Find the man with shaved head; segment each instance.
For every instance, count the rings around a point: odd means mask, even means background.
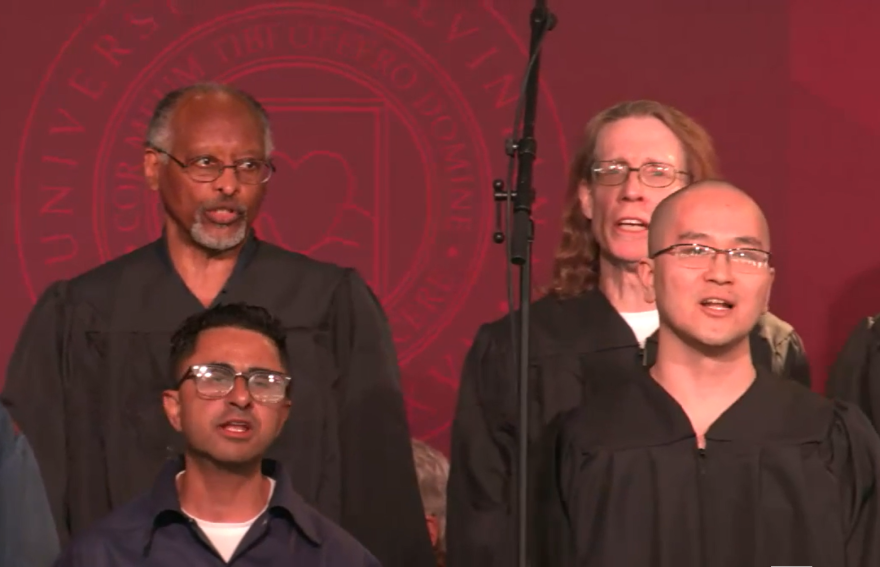
[[[640,263],[639,270],[648,300],[655,302],[661,315],[665,315],[666,323],[658,328],[658,344],[663,335],[671,333],[677,337],[701,337],[710,346],[735,347],[739,353],[749,354],[748,336],[761,314],[768,310],[774,271],[771,262],[769,230],[765,216],[755,201],[738,188],[724,182],[704,181],[672,195],[658,206],[652,217],[652,227],[649,233],[649,257]],[[754,375],[750,355],[744,373],[748,376]],[[708,294],[697,302],[692,302],[694,292]],[[656,301],[657,293],[665,294],[669,301]],[[710,339],[709,332],[723,333],[718,338]],[[663,256],[674,258],[673,262],[664,262]],[[699,315],[703,312],[711,317],[703,319]],[[718,260],[725,256],[729,259],[726,263]],[[658,345],[658,362],[662,355]]]
[[[767,221],[758,205],[746,193],[727,183],[706,180],[667,197],[652,214],[649,239],[650,253],[638,267],[647,300],[656,303],[660,320],[656,363],[642,373],[618,377],[562,420],[557,473],[570,563],[579,567],[639,566],[648,567],[868,566],[880,564],[880,502],[877,491],[880,474],[880,440],[858,408],[827,399],[792,381],[780,380],[751,359],[749,333],[768,306],[774,274]]]

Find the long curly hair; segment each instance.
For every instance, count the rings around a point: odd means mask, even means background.
[[[567,190],[564,202],[562,237],[555,255],[552,282],[546,289],[548,293],[560,298],[575,297],[594,287],[598,278],[598,247],[592,232],[591,221],[584,216],[579,197],[579,187],[582,182],[591,182],[591,171],[595,161],[595,152],[599,135],[606,125],[628,117],[652,117],[658,119],[674,133],[683,146],[692,182],[719,177],[717,158],[711,137],[700,125],[679,110],[655,101],[639,100],[619,103],[602,111],[591,119],[586,126],[583,141],[570,166]]]

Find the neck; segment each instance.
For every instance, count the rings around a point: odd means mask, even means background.
[[[646,301],[644,288],[639,280],[635,263],[619,263],[613,262],[601,256],[599,262],[598,287],[618,312],[642,312],[656,309],[655,304]]]
[[[166,218],[165,231],[168,254],[173,265],[184,281],[192,288],[218,282],[222,283],[226,281],[234,268],[237,259],[242,247],[243,243],[231,249],[218,252],[208,250],[192,241],[191,236],[172,220]]]
[[[651,370],[652,376],[689,412],[695,408],[708,409],[712,407],[726,408],[744,393],[756,378],[756,372],[751,357],[748,336],[734,345],[722,348],[696,348],[682,341],[668,328],[661,326],[658,332],[658,348],[656,361]]]
[[[225,467],[221,464],[187,454],[185,458],[185,472],[178,478],[177,485],[181,508],[201,520],[218,523],[238,523],[250,520],[260,513],[265,507],[269,499],[270,482],[262,475],[259,461],[233,468]]]

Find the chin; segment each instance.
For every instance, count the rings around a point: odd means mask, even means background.
[[[674,334],[685,344],[692,349],[710,356],[715,356],[735,350],[749,341],[749,332],[737,332],[727,329],[707,332],[705,326],[695,327],[683,326],[672,329]]]
[[[244,467],[249,467],[254,464],[262,461],[262,453],[257,451],[250,450],[246,451],[218,451],[210,453],[211,460],[222,467],[233,470]]]
[[[748,342],[748,333],[704,333],[697,332],[694,336],[695,341],[709,351],[716,352],[723,352],[732,350],[737,348]]]
[[[234,248],[242,243],[247,235],[247,224],[243,221],[232,225],[221,227],[208,227],[200,223],[196,223],[192,228],[190,232],[192,239],[199,245],[209,250],[217,252],[222,252]]]
[[[641,246],[630,243],[616,243],[612,242],[608,249],[603,251],[602,254],[608,261],[614,264],[635,264],[647,254],[647,245]]]
[[[606,256],[611,263],[623,266],[635,266],[641,259],[645,257],[645,254],[617,253],[606,254]]]
[[[186,450],[188,458],[208,464],[215,468],[228,471],[246,473],[252,470],[254,466],[262,461],[263,453],[261,447],[251,446],[229,446],[225,444],[209,443],[199,446],[189,444]]]

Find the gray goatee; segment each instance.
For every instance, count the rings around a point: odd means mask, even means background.
[[[238,246],[245,238],[247,234],[247,212],[245,208],[237,204],[227,203],[211,203],[200,206],[195,216],[195,222],[189,231],[194,241],[205,248],[213,251],[222,252]],[[228,208],[236,212],[240,215],[238,219],[226,226],[235,228],[234,232],[223,235],[217,234],[209,228],[218,226],[206,218],[205,213],[209,210],[219,206]]]

